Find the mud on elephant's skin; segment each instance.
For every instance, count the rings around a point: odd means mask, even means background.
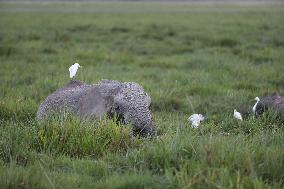
[[[136,83],[132,82],[126,82],[122,83],[114,80],[102,80],[97,84],[89,85],[79,81],[71,80],[67,85],[48,96],[40,105],[37,114],[38,121],[42,121],[55,114],[62,114],[66,109],[72,114],[76,115],[82,118],[97,118],[107,114],[110,118],[116,115],[119,121],[124,124],[133,124],[133,132],[136,136],[138,134],[142,136],[155,136],[155,130],[152,119],[152,115],[150,109],[151,99],[149,95],[144,91],[143,87]]]

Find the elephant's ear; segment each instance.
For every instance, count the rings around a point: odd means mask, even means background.
[[[95,86],[91,88],[85,91],[87,92],[83,95],[82,96],[80,100],[80,108],[79,113],[80,111],[80,116],[85,117],[100,117],[107,113],[107,109],[106,104],[107,104],[106,100],[103,97],[100,92],[99,87]]]

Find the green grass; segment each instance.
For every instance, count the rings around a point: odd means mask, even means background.
[[[250,116],[244,122],[239,122],[232,117],[233,109],[248,110],[254,105],[254,97],[277,92],[284,95],[284,5],[215,5],[140,3],[47,4],[2,4],[0,6],[0,180],[0,188],[284,188],[284,124],[271,114],[255,119]],[[35,121],[35,114],[40,103],[48,95],[69,81],[68,67],[75,62],[79,62],[84,67],[78,71],[77,79],[90,83],[95,83],[102,79],[113,79],[123,81],[132,81],[140,83],[151,96],[154,117],[159,136],[157,139],[138,138],[131,136],[131,126],[117,126],[114,120],[103,120],[91,123],[69,117],[51,120],[49,123],[39,124]],[[187,117],[193,113],[204,113],[207,117],[205,122],[198,130],[191,129],[187,122]]]

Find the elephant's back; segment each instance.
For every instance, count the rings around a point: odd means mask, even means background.
[[[60,89],[59,89],[47,97],[40,105],[37,114],[37,119],[40,120],[45,119],[43,118],[49,117],[56,113],[61,112],[67,111],[76,114],[79,110],[79,102],[81,97],[85,94],[89,87],[88,85],[81,83],[83,84],[76,83],[73,81],[67,84],[67,85]]]

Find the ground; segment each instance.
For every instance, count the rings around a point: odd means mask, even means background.
[[[78,4],[38,4],[0,3],[0,10],[0,188],[284,188],[284,130],[283,123],[272,114],[268,114],[256,119],[250,115],[242,123],[233,118],[233,110],[246,111],[254,105],[254,98],[277,92],[284,95],[284,5],[255,4],[241,5],[224,4],[158,3],[102,3]],[[114,120],[103,119],[97,122],[85,122],[69,116],[58,118],[45,123],[36,123],[35,116],[38,106],[45,97],[68,82],[69,78],[68,67],[75,62],[79,62],[83,67],[79,69],[76,79],[89,83],[95,83],[102,79],[110,79],[122,81],[133,81],[142,85],[152,98],[152,109],[158,134],[156,139],[131,137],[130,126],[117,126]],[[204,113],[206,120],[199,129],[192,129],[187,122],[187,118],[193,113]]]

